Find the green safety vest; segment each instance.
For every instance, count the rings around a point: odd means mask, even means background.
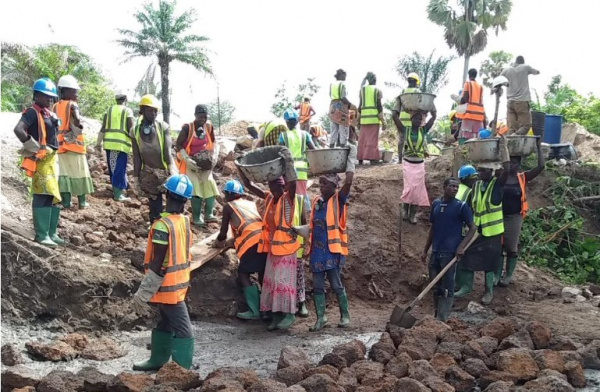
[[[486,190],[482,193],[482,189],[483,181],[479,180],[474,184],[472,202],[474,213],[474,222],[480,230],[482,235],[486,237],[490,237],[502,234],[504,233],[503,215],[502,208],[502,202],[496,206],[491,202],[493,188],[496,182],[496,178],[493,178],[487,186]]]
[[[337,100],[342,99],[342,93],[344,90],[344,85],[343,81],[339,81],[332,83],[330,86],[330,96],[331,100]]]
[[[106,150],[119,151],[129,154],[132,150],[131,138],[127,130],[127,108],[123,105],[114,105],[109,108],[104,123],[105,134],[103,139],[104,149]]]
[[[167,170],[168,166],[164,152],[165,137],[165,133],[164,129],[163,122],[155,120],[154,125],[157,131],[157,134],[160,147],[161,160],[163,164],[165,170]],[[141,116],[135,127],[134,134],[140,151],[142,147],[141,139],[140,130],[143,120]],[[142,167],[144,166],[142,162]]]
[[[305,132],[298,129],[293,129],[283,133],[284,144],[288,147],[294,160],[294,166],[297,172],[298,180],[308,180],[308,162],[306,158],[306,150],[307,148]]]
[[[410,113],[403,111],[399,113],[399,118],[402,123],[405,127],[412,126],[411,117]],[[402,91],[403,95],[405,93],[410,93],[419,92],[421,91],[417,88],[406,88]]]
[[[425,158],[425,145],[424,128],[419,126],[417,133],[417,140],[415,145],[412,139],[412,127],[406,127],[405,136],[405,143],[404,148],[406,157],[420,158],[423,159]]]
[[[471,192],[471,188],[464,184],[460,183],[459,186],[458,191],[456,195],[456,198],[466,203]]]
[[[367,85],[362,88],[360,94],[361,99],[360,116],[360,124],[368,125],[371,124],[379,124],[380,122],[378,116],[379,112],[377,107],[377,103],[378,89],[373,85]]]

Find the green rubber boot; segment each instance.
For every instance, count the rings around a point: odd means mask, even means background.
[[[260,300],[258,287],[256,285],[252,285],[244,288],[244,295],[248,306],[250,310],[241,313],[237,313],[236,316],[237,317],[244,320],[255,320],[260,318],[259,304]]]
[[[347,327],[350,323],[349,305],[348,300],[345,290],[342,293],[337,295],[340,312],[340,321],[338,324],[338,328],[343,328]]]
[[[216,201],[215,197],[211,197],[206,199],[205,200],[206,205],[205,203],[204,219],[206,223],[217,222],[218,222],[218,219],[213,215],[214,211],[215,201]]]
[[[174,345],[174,340],[172,332],[165,332],[154,329],[153,328],[151,338],[151,355],[150,359],[144,362],[135,364],[133,366],[133,370],[141,371],[158,370],[169,361]]]
[[[126,202],[131,200],[131,199],[123,195],[124,190],[117,188],[113,187],[113,190],[114,200],[118,202]]]
[[[277,325],[277,329],[286,330],[290,328],[294,323],[296,319],[296,318],[295,314],[291,313],[287,313],[283,318]]]
[[[491,271],[493,272],[486,272],[485,277],[485,293],[481,300],[483,305],[488,305],[492,302],[493,296],[493,287],[495,276],[495,272]]]
[[[172,351],[172,357],[173,361],[182,367],[186,369],[191,369],[194,353],[194,338],[173,338]]]
[[[409,208],[409,222],[412,224],[417,224],[418,221],[416,217],[417,210],[417,206],[413,205],[410,205]]]
[[[79,209],[84,209],[88,207],[89,207],[89,203],[87,201],[87,195],[83,194],[85,195],[79,195],[78,198],[78,203]]]
[[[518,261],[517,257],[509,257],[511,258],[507,258],[507,269],[505,277],[504,277],[500,280],[499,285],[502,287],[507,287],[510,283],[512,279],[513,274],[516,268],[517,262]]]
[[[49,233],[52,215],[52,211],[53,207],[39,207],[37,208],[33,208],[32,214],[34,223],[35,237],[34,241],[46,246],[51,247],[55,247],[58,245],[50,237]]]
[[[407,220],[409,219],[409,215],[410,205],[407,203],[403,203],[402,206],[402,210],[403,210],[402,214],[402,218],[403,220]]]
[[[469,270],[458,270],[456,274],[456,280],[459,284],[459,289],[454,295],[455,298],[460,298],[465,296],[472,292],[473,288],[474,280],[474,272]]]
[[[60,213],[61,209],[58,207],[52,206],[51,216],[49,230],[48,232],[50,239],[58,245],[64,245],[65,241],[57,235],[57,230],[58,224],[60,217]]]
[[[192,223],[197,226],[203,227],[205,224],[202,214],[202,209],[203,199],[198,197],[192,197],[191,201],[192,209]]]
[[[502,277],[502,273],[504,268],[504,262],[505,260],[503,255],[500,256],[500,261],[498,269],[494,272],[494,282],[493,280],[494,287],[498,285]]]
[[[283,320],[284,316],[284,314],[280,312],[272,312],[272,315],[271,322],[267,328],[268,331],[273,331],[277,329],[278,328],[278,324]]]
[[[71,208],[72,206],[71,201],[71,197],[72,197],[71,193],[66,192],[62,192],[60,193],[61,197],[61,202],[64,208]]]
[[[327,324],[328,320],[325,314],[326,312],[326,299],[324,294],[314,294],[313,298],[314,300],[317,317],[317,319],[313,327],[308,328],[312,332],[319,331]]]
[[[306,302],[301,302],[299,306],[299,309],[297,313],[299,317],[306,318],[310,315],[306,306]]]

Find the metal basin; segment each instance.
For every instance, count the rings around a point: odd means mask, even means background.
[[[284,160],[279,155],[279,149],[271,147],[265,148],[258,148],[242,156],[234,161],[235,164],[251,181],[256,182],[263,183],[275,180],[284,174]]]
[[[493,138],[491,139],[473,139],[465,141],[465,145],[467,148],[469,159],[474,162],[500,162],[499,143],[499,138]]]
[[[525,156],[529,155],[533,153],[537,150],[537,145],[536,143],[539,136],[531,136],[512,135],[506,136],[507,142],[507,146],[510,156]]]
[[[311,174],[316,175],[324,174],[341,173],[345,172],[349,152],[349,148],[345,147],[343,148],[327,148],[323,149],[307,150],[306,153],[310,171]]]
[[[414,112],[421,111],[428,112],[434,110],[434,100],[436,95],[428,93],[406,93],[400,95],[400,100],[402,105],[402,109],[407,112]]]

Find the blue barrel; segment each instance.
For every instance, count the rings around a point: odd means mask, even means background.
[[[543,142],[550,144],[557,144],[561,142],[562,126],[563,117],[560,115],[552,115],[546,114],[545,119],[545,125],[544,129]]]

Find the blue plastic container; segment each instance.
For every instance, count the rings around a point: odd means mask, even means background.
[[[563,117],[560,115],[552,115],[546,114],[545,119],[545,125],[544,129],[543,142],[550,144],[557,144],[561,142],[562,127]]]

